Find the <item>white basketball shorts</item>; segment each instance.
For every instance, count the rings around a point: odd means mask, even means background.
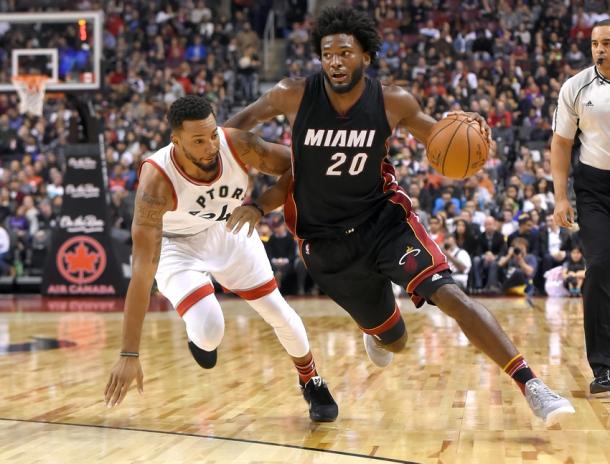
[[[225,288],[247,300],[260,298],[272,292],[277,286],[265,249],[256,231],[248,238],[247,233],[248,227],[243,227],[239,234],[234,234],[227,231],[224,223],[218,223],[195,235],[183,237],[163,237],[160,260],[156,276],[158,289],[172,304],[181,315],[197,301],[214,292],[210,275]]]

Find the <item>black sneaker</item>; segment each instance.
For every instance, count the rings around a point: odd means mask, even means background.
[[[332,422],[338,417],[338,407],[329,391],[325,381],[320,376],[313,376],[301,389],[305,400],[309,405],[309,413],[311,421],[322,422]]]
[[[217,348],[212,351],[206,351],[198,347],[196,344],[189,340],[188,342],[188,346],[191,353],[196,362],[204,369],[209,369],[213,368],[216,364],[217,360]]]
[[[600,373],[590,384],[590,393],[593,394],[606,392],[610,392],[610,369],[607,368]]]

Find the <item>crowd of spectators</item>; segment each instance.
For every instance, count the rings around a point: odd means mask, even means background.
[[[482,0],[449,1],[421,0],[350,0],[344,2],[376,18],[383,41],[378,63],[367,71],[384,83],[404,86],[419,100],[424,110],[438,120],[449,110],[477,111],[487,119],[493,134],[491,154],[482,172],[464,181],[450,181],[428,167],[424,146],[405,131],[397,130],[388,144],[398,179],[413,200],[415,210],[447,257],[459,283],[472,293],[545,293],[545,273],[566,281],[566,289],[575,294],[579,242],[577,232],[558,229],[551,218],[554,204],[549,155],[552,117],[561,83],[590,63],[589,33],[594,22],[609,17],[604,1]],[[182,95],[193,92],[207,96],[214,105],[220,123],[236,108],[258,97],[262,29],[269,8],[283,2],[238,1],[228,16],[220,15],[219,2],[207,0],[104,2],[105,19],[104,38],[105,88],[91,97],[102,120],[107,150],[112,217],[116,227],[128,230],[131,222],[130,200],[137,182],[136,173],[140,160],[169,141],[169,129],[163,117],[169,104]],[[0,221],[9,237],[0,231],[0,272],[15,273],[35,241],[36,234],[51,227],[61,205],[62,185],[60,155],[71,110],[64,101],[47,102],[43,118],[33,119],[17,114],[14,96],[0,95]],[[279,22],[286,45],[285,76],[305,76],[321,69],[309,42],[312,19],[306,12],[305,2],[288,1]],[[273,213],[260,230],[266,244],[282,237],[282,244],[267,247],[277,273],[292,293],[315,291],[293,248],[285,247],[285,228],[280,213]],[[290,126],[279,118],[256,129],[267,140],[290,143]],[[252,190],[255,198],[272,180],[256,175]],[[100,8],[100,1],[82,0],[77,5],[84,10]],[[12,241],[8,252],[3,253],[5,241]],[[565,265],[566,271],[548,273]]]
[[[73,10],[104,10],[102,88],[83,97],[90,100],[103,128],[109,182],[111,221],[116,228],[128,231],[131,225],[134,191],[137,184],[137,170],[142,160],[169,142],[170,130],[164,116],[170,104],[187,93],[204,94],[213,105],[219,122],[227,119],[229,112],[259,97],[260,38],[272,1],[232,1],[230,11],[224,11],[221,0],[129,0],[79,0],[68,6]],[[58,97],[50,95],[39,118],[19,114],[16,93],[0,94],[0,275],[17,275],[40,272],[40,263],[33,250],[41,244],[48,245],[52,228],[61,209],[63,192],[62,157],[63,147],[68,143],[71,124],[79,117],[70,93]],[[1,23],[0,28],[0,80],[7,83],[11,60],[10,49],[31,46],[58,48],[62,64],[66,50],[77,49],[77,30],[73,27],[46,27],[42,33],[33,25]],[[30,2],[0,1],[0,12],[56,11],[53,7],[36,8]],[[289,21],[302,21],[306,10],[306,0],[294,0],[294,7],[285,12]],[[66,69],[60,67],[59,79],[73,82]]]

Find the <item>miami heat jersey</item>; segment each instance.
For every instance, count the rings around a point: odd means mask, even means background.
[[[339,114],[332,106],[325,91],[323,74],[319,73],[307,78],[304,94],[293,125],[292,139],[294,184],[291,196],[287,200],[286,217],[300,238],[331,237],[362,224],[380,210],[392,193],[387,190],[388,179],[386,175],[389,169],[394,182],[392,166],[386,160],[387,152],[386,141],[392,132],[386,116],[381,84],[376,80],[365,78],[365,90],[357,102],[344,114]]]
[[[176,205],[175,210],[164,213],[163,220],[163,229],[164,235],[174,236],[179,235],[191,235],[199,233],[214,224],[227,221],[233,209],[242,204],[245,197],[248,185],[248,176],[246,167],[232,151],[223,129],[219,127],[218,133],[220,142],[219,157],[219,171],[217,177],[209,182],[202,182],[189,176],[177,163],[173,144],[166,146],[145,160],[160,170],[169,181],[173,188]]]

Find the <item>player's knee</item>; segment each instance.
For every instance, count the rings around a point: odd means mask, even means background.
[[[396,353],[402,351],[406,346],[408,335],[405,323],[401,316],[394,325],[383,332],[376,335],[377,342],[387,350]]]
[[[274,330],[279,340],[288,353],[294,357],[301,357],[307,354],[310,349],[306,331],[303,323],[300,317],[288,303],[286,302],[277,289],[270,294],[256,300],[249,300],[248,302],[252,307]]]
[[[206,351],[211,351],[217,348],[223,339],[225,327],[224,320],[219,304],[215,299],[213,301],[206,298],[193,305],[184,315],[183,319],[186,325],[187,337],[200,348]]]
[[[391,352],[396,353],[403,351],[407,345],[408,335],[407,331],[405,330],[404,334],[397,340],[393,342],[387,344],[383,344],[383,346],[386,350]]]

